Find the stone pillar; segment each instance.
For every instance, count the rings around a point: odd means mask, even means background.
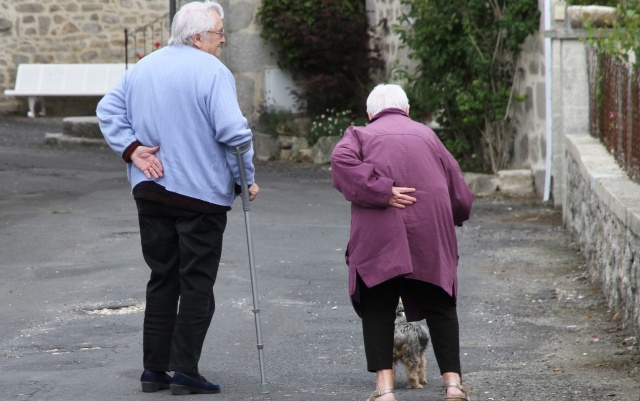
[[[565,177],[565,139],[567,135],[589,135],[589,85],[587,69],[586,45],[580,40],[581,36],[571,31],[558,31],[553,41],[553,114],[552,119],[553,143],[552,170],[553,184],[552,188],[553,202],[555,206],[560,206],[565,203],[564,199],[566,182]]]

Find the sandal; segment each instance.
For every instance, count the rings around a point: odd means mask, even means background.
[[[450,382],[445,385],[445,390],[450,387],[456,387],[461,390],[463,394],[458,396],[445,396],[445,401],[470,401],[469,395],[470,391],[470,388],[466,385],[455,382]]]
[[[367,400],[368,401],[374,401],[378,398],[386,394],[393,393],[394,391],[393,387],[388,389],[374,391],[371,395]]]

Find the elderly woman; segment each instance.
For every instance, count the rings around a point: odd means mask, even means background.
[[[468,388],[462,384],[459,350],[459,330],[456,306],[458,253],[455,227],[468,220],[474,195],[465,182],[459,165],[431,129],[410,119],[408,99],[401,86],[382,84],[374,88],[367,100],[367,112],[370,122],[366,127],[350,126],[332,153],[333,186],[351,203],[351,227],[346,259],[349,270],[349,291],[354,308],[362,320],[364,344],[368,371],[376,373],[376,389],[367,401],[394,401],[392,361],[395,311],[401,297],[408,321],[426,320],[436,359],[444,381],[447,401],[468,401]]]

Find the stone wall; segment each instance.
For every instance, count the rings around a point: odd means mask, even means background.
[[[226,44],[223,50],[221,59],[235,75],[239,103],[243,113],[250,121],[256,117],[265,99],[265,66],[277,66],[277,61],[274,57],[275,50],[260,37],[259,27],[255,22],[255,15],[262,0],[245,0],[241,1],[222,0],[218,1],[225,8],[225,32],[230,32],[226,37]]]
[[[593,281],[597,283],[605,295],[611,309],[616,312],[636,337],[640,336],[640,244],[640,186],[631,181],[617,164],[614,159],[596,139],[586,135],[569,135],[566,139],[566,157],[565,161],[566,183],[565,199],[563,205],[563,217],[567,228],[573,235],[586,259],[588,271]]]
[[[385,63],[385,71],[377,78],[382,82],[390,82],[396,78],[395,72],[400,71],[412,71],[415,65],[415,61],[408,59],[409,49],[402,47],[402,43],[398,34],[393,26],[400,23],[400,18],[408,11],[408,7],[401,4],[401,0],[366,0],[366,8],[369,19],[370,28],[373,34],[373,42],[380,50]]]
[[[101,63],[124,62],[124,29],[140,26],[160,16],[168,11],[168,0],[134,0],[124,1],[102,0],[13,0],[0,3],[0,42],[2,50],[0,54],[0,112],[14,112],[20,103],[25,104],[25,99],[9,98],[3,96],[4,90],[13,88],[18,65],[25,63]]]
[[[522,52],[516,67],[516,74],[514,78],[514,94],[525,99],[512,101],[509,116],[514,124],[515,128],[513,148],[513,156],[511,160],[511,168],[530,169],[534,178],[536,191],[541,194],[544,186],[545,159],[546,155],[545,120],[545,108],[546,102],[545,93],[544,25],[541,18],[540,28],[538,33],[527,38],[522,48]],[[539,1],[539,10],[543,12],[543,1]]]
[[[125,61],[124,30],[132,31],[168,14],[170,0],[13,0],[0,2],[0,90],[0,113],[13,112],[26,109],[26,99],[4,97],[4,90],[13,88],[18,65],[24,63],[120,63]],[[257,111],[263,98],[264,65],[274,65],[270,50],[261,39],[254,23],[254,15],[260,0],[237,1],[221,0],[225,13],[225,30],[228,34],[227,43],[221,58],[236,75],[239,101],[244,114],[249,118]],[[89,99],[55,98],[47,101],[47,111],[51,114],[65,114],[65,110],[80,107]],[[163,25],[156,25],[154,35],[148,34],[147,41],[158,41],[165,45],[168,38],[169,25],[167,16]],[[129,62],[136,63],[135,53],[145,53],[141,33],[137,37],[138,45],[130,43]],[[186,1],[178,0],[178,8]],[[146,51],[151,51],[151,45]]]

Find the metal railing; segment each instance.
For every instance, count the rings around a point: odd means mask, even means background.
[[[599,139],[615,159],[620,166],[634,182],[640,183],[640,69],[635,65],[630,65],[606,53],[590,47],[587,52],[588,66],[590,106],[590,134]]]
[[[165,46],[170,34],[170,13],[167,13],[162,16],[141,27],[131,30],[125,28],[124,32],[125,60],[125,64],[127,67],[131,60],[137,61],[158,48]]]

